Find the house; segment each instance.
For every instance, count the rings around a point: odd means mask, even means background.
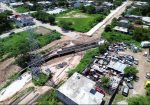
[[[39,3],[37,4],[46,5],[51,4],[51,2],[49,1],[40,1],[36,3]]]
[[[96,6],[96,11],[101,11],[102,12],[103,11],[112,9],[113,5],[112,3],[108,2],[103,2],[100,6]]]
[[[15,21],[18,27],[30,26],[35,24],[34,20],[32,19],[34,18],[27,14],[23,14],[19,15],[14,15],[10,18]]]
[[[123,16],[129,20],[133,21],[137,20],[141,20],[142,16],[130,15],[124,15],[126,16]]]
[[[25,3],[21,2],[17,2],[13,3],[9,3],[9,5],[12,7],[16,7],[21,6]]]
[[[142,19],[143,23],[149,26],[150,26],[150,17],[142,17]]]
[[[131,25],[130,24],[128,20],[123,19],[118,22],[118,26],[122,27],[127,28]]]
[[[66,9],[55,7],[54,9],[47,11],[47,13],[52,14],[58,14],[62,12],[66,11]]]
[[[84,104],[99,105],[103,103],[103,99],[104,95],[96,90],[96,82],[93,81],[89,79],[78,73],[74,73],[64,84],[57,89],[57,94],[58,98],[66,104],[69,105],[73,105],[80,104],[78,105]]]
[[[15,0],[0,0],[0,2],[9,3],[15,3],[17,1]]]
[[[116,27],[113,28],[114,30],[120,32],[124,33],[128,33],[128,28],[116,26]]]
[[[142,41],[141,43],[141,47],[145,48],[149,48],[150,46],[150,42],[148,41]]]
[[[147,5],[149,3],[145,2],[138,1],[133,4],[135,7],[141,7]]]
[[[113,7],[113,4],[109,2],[104,2],[103,1],[102,6],[105,6],[109,8]]]
[[[29,2],[25,2],[26,5],[30,7],[33,7],[35,5],[33,3]]]

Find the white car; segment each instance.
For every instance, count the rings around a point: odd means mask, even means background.
[[[150,79],[150,72],[147,72],[146,74],[146,78],[149,79]]]

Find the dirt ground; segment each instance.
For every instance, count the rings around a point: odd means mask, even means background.
[[[38,28],[37,26],[34,30],[35,32],[39,34],[46,35],[52,31],[44,27],[40,26]]]
[[[140,72],[136,75],[140,78],[139,79],[137,82],[134,82],[134,88],[131,92],[131,96],[140,95],[145,95],[145,88],[144,90],[145,84],[147,80],[145,76],[146,72],[150,72],[150,62],[147,62],[146,57],[143,56],[144,52],[144,51],[148,51],[146,50],[145,50],[142,52],[138,53],[134,53],[128,50],[127,52],[126,50],[127,54],[132,55],[136,58],[134,59],[138,59],[139,61],[139,66],[138,64],[137,68],[139,71]]]
[[[15,60],[14,58],[9,58],[11,59],[8,59],[2,62],[0,62],[0,84],[1,84],[7,80],[8,78],[9,77],[20,70],[21,70],[21,68],[14,64]]]

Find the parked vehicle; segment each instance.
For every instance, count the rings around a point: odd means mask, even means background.
[[[124,86],[122,91],[122,95],[123,95],[127,97],[129,93],[129,88],[126,86]]]
[[[147,72],[146,74],[146,78],[149,79],[150,79],[150,72]]]
[[[12,35],[16,33],[14,32],[10,32],[9,36],[10,35]]]
[[[133,89],[133,86],[130,82],[126,82],[126,83],[129,88],[129,89]]]

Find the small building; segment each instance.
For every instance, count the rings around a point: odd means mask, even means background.
[[[150,42],[148,41],[142,41],[141,43],[141,47],[145,47],[143,48],[148,47],[149,49],[150,45]]]
[[[114,30],[122,33],[128,33],[128,28],[116,26],[116,27],[113,28]]]
[[[17,2],[13,3],[9,3],[9,5],[12,7],[16,7],[21,6],[25,3],[21,2]]]
[[[133,21],[137,20],[141,20],[142,16],[130,15],[124,15],[126,16],[123,16],[129,20]]]
[[[144,6],[148,4],[148,2],[144,2],[138,1],[134,3],[135,8],[136,7],[140,7]]]
[[[110,8],[114,6],[113,5],[111,2],[103,2],[102,5]]]
[[[62,12],[66,11],[66,9],[55,7],[55,8],[47,11],[47,13],[52,14],[58,14]]]
[[[32,19],[34,18],[27,14],[23,14],[19,15],[14,15],[10,18],[15,21],[18,27],[30,26],[35,24],[34,20]]]
[[[128,20],[123,19],[118,22],[118,26],[122,27],[127,28],[131,25],[130,24]]]
[[[142,19],[143,23],[149,26],[150,26],[150,17],[142,17]]]
[[[51,4],[51,2],[49,1],[40,1],[36,3],[39,3],[37,4],[46,5]]]
[[[118,62],[111,61],[108,66],[108,68],[112,69],[113,70],[114,70],[119,73],[124,74],[124,70],[127,66],[127,64],[125,64]]]
[[[85,105],[89,104],[94,105],[98,105],[102,104],[104,95],[101,93],[97,91],[96,91],[95,87],[96,83],[93,81],[89,79],[78,73],[74,73],[63,85],[58,88],[57,93],[58,98],[66,104],[69,105],[77,105],[75,104],[83,105],[81,104]]]
[[[29,2],[25,2],[26,5],[30,7],[33,7],[35,5],[33,3]]]

